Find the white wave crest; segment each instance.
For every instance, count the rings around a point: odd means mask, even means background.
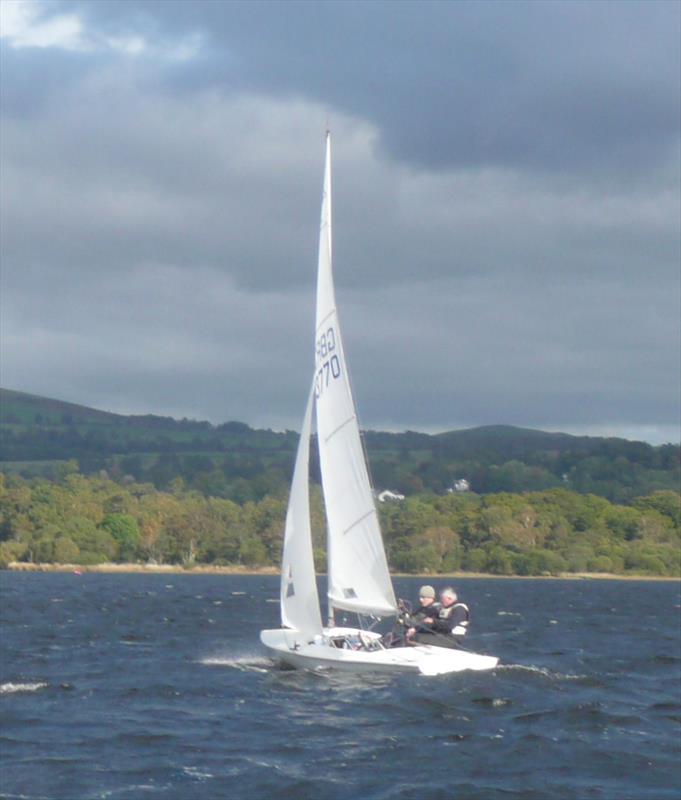
[[[548,678],[562,680],[583,680],[589,676],[584,675],[555,672],[543,667],[539,667],[532,665],[510,664],[498,665],[496,669],[500,671],[523,671],[541,675]]]
[[[33,692],[47,687],[49,685],[44,682],[16,683],[8,682],[6,683],[0,684],[0,695],[5,694],[10,694],[20,692]]]
[[[199,781],[203,781],[214,777],[213,774],[208,772],[199,770],[197,767],[191,766],[183,766],[182,770],[186,775]]]
[[[218,656],[206,657],[199,660],[202,665],[213,666],[225,666],[244,671],[267,672],[272,667],[272,662],[266,658],[253,655],[246,655],[235,657]]]
[[[140,790],[146,793],[155,792],[162,792],[168,789],[169,785],[141,784],[135,784],[128,786],[124,786],[109,790],[107,790],[96,796],[102,800],[105,800],[118,794],[123,793],[127,794],[132,791]],[[45,800],[49,800],[49,798],[45,798]]]

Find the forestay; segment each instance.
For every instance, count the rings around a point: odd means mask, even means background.
[[[298,446],[286,519],[282,559],[281,590],[280,598],[282,625],[310,635],[321,633],[322,628],[312,549],[309,504],[309,457],[311,424],[314,390],[314,386],[309,396]]]
[[[358,423],[346,366],[335,301],[332,270],[330,138],[327,134],[327,144],[320,235],[316,315],[316,355],[315,392],[320,463],[328,529],[328,545],[329,607],[387,616],[396,612],[396,604],[361,442]]]

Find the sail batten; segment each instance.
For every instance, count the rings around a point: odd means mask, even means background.
[[[376,509],[372,508],[353,522],[343,532],[344,536],[348,533],[355,527],[361,523],[365,519],[373,514],[376,514]]]
[[[328,319],[336,313],[336,309],[332,308],[324,318],[316,324],[316,332],[318,332],[321,327],[326,323]]]
[[[325,441],[328,442],[347,425],[351,423],[356,419],[356,415],[353,415],[347,419],[343,422],[336,428],[330,433],[326,436]]]

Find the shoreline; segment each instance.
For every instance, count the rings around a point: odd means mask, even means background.
[[[280,571],[277,567],[249,567],[241,565],[220,566],[214,565],[197,565],[190,567],[168,564],[108,563],[92,565],[18,562],[10,562],[7,566],[7,571],[22,572],[46,572],[120,574],[132,573],[141,574],[229,575],[278,575]],[[558,575],[499,575],[487,573],[455,571],[450,573],[427,573],[423,574],[403,573],[391,573],[392,577],[406,577],[438,580],[443,579],[490,579],[509,580],[518,579],[541,580],[578,580],[663,581],[681,581],[681,576],[658,576],[627,574],[597,573],[562,573]]]
[[[46,563],[10,562],[7,566],[7,571],[26,572],[49,572],[112,573],[167,574],[212,574],[235,575],[279,575],[279,569],[274,567],[248,567],[240,565],[221,566],[213,565],[197,565],[186,568],[181,565],[169,564],[109,563],[90,565]]]

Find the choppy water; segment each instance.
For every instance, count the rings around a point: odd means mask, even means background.
[[[270,666],[258,643],[259,629],[278,625],[277,577],[26,574],[2,573],[0,677],[0,798],[145,800],[244,798],[456,800],[678,800],[681,793],[681,680],[680,587],[678,583],[469,580],[458,581],[459,592],[474,610],[470,648],[500,656],[504,665],[493,672],[424,678],[415,676],[377,677],[278,671]],[[420,580],[396,580],[399,595],[413,597]]]

